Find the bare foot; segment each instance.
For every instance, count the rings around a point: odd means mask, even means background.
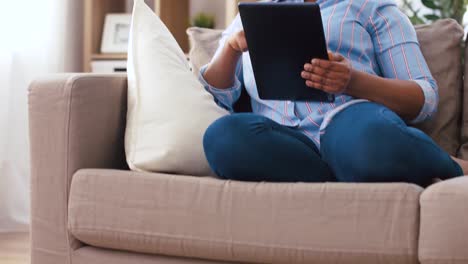
[[[468,161],[467,161],[453,157],[452,158],[453,160],[459,164],[462,169],[464,173],[464,175],[468,175]]]

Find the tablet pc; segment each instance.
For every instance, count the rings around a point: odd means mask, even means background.
[[[257,3],[239,3],[239,10],[246,37],[258,92],[261,99],[268,100],[315,101],[323,101],[327,102],[334,101],[335,96],[313,88],[307,87],[301,75],[305,63],[310,62],[313,58],[328,59],[327,49],[319,4],[312,3],[282,3],[261,2]]]

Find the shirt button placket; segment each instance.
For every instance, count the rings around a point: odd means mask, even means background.
[[[288,115],[290,118],[292,122],[292,125],[295,126],[299,125],[299,120],[295,113],[295,103],[290,101],[287,101],[287,111]]]

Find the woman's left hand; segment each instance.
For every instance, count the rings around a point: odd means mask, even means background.
[[[309,87],[321,90],[333,94],[342,94],[346,92],[351,81],[353,70],[351,63],[344,57],[340,54],[336,53],[328,52],[329,60],[313,59],[311,62],[304,65],[304,71],[300,74],[306,81],[306,85]]]

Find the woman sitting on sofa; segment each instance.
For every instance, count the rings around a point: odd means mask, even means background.
[[[438,89],[420,50],[415,31],[409,21],[392,0],[305,0],[305,2],[316,2],[321,7],[330,61],[316,59],[305,63],[302,78],[310,89],[319,89],[336,95],[336,101],[332,103],[281,101],[268,101],[259,99],[245,37],[239,16],[224,33],[218,50],[212,62],[201,69],[200,78],[209,92],[213,94],[219,104],[232,112],[234,103],[239,99],[243,85],[250,95],[253,114],[234,114],[221,118],[209,127],[204,138],[204,148],[209,164],[218,176],[225,179],[251,181],[293,182],[297,181],[310,182],[338,181],[343,182],[406,182],[427,186],[436,178],[447,179],[463,175],[468,171],[466,162],[453,159],[428,136],[419,130],[408,126],[431,118],[437,110],[438,100]],[[273,2],[304,2],[304,0],[277,0]]]

